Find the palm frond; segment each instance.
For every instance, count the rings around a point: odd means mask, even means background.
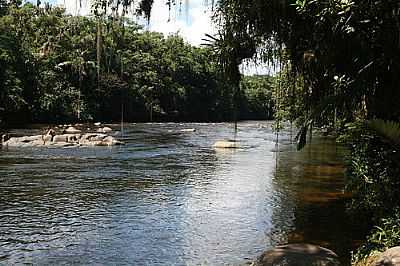
[[[375,119],[367,122],[367,124],[371,129],[375,131],[381,136],[386,139],[395,144],[400,144],[400,124],[399,122],[391,121],[387,121],[380,119]]]

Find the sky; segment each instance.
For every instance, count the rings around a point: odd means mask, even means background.
[[[211,1],[203,0],[182,0],[183,4],[180,6],[173,7],[170,13],[166,4],[166,0],[154,0],[154,1],[149,24],[142,18],[138,18],[137,22],[143,25],[146,29],[163,33],[164,35],[175,34],[177,33],[181,36],[188,42],[193,45],[198,46],[203,43],[202,39],[208,34],[212,35],[217,32],[216,26],[212,23],[211,17],[212,13],[210,5]],[[66,12],[75,15],[90,15],[90,0],[82,0],[82,7],[79,6],[79,0],[49,0],[51,4],[62,5],[66,8]],[[269,68],[250,63],[241,67],[241,72],[247,75],[260,74],[269,74]],[[207,6],[207,2],[210,4]],[[187,5],[184,3],[190,3]]]
[[[165,33],[163,34],[178,33],[185,38],[185,40],[194,45],[200,45],[206,33],[212,35],[216,33],[216,28],[211,19],[211,8],[206,6],[205,5],[204,0],[198,0],[182,1],[185,2],[189,2],[188,7],[183,4],[182,8],[178,6],[171,10],[171,18],[168,23],[169,14],[168,9],[165,5],[165,0],[155,0],[150,20],[150,30]]]
[[[188,42],[199,47],[206,33],[211,35],[215,33],[216,29],[211,20],[211,7],[206,7],[206,0],[195,0],[183,1],[182,6],[178,5],[172,8],[170,13],[166,4],[166,0],[155,0],[153,6],[151,14],[150,23],[143,19],[137,19],[137,22],[143,25],[146,29],[163,33],[166,35],[178,33],[180,35]],[[68,13],[75,15],[90,15],[90,0],[82,0],[82,6],[79,5],[79,0],[50,0],[50,2],[59,5],[63,5]],[[186,6],[184,3],[190,3]]]

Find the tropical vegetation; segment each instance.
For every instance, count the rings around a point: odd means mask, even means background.
[[[233,109],[238,110],[238,119],[243,118],[252,119],[256,118],[263,119],[272,118],[272,105],[270,98],[272,77],[247,77],[243,82],[243,89],[233,104],[231,86],[224,82],[216,57],[209,48],[195,47],[187,43],[179,35],[165,36],[159,33],[147,31],[126,17],[119,15],[108,16],[100,12],[103,7],[96,8],[93,16],[73,16],[66,14],[63,8],[49,6],[39,7],[29,3],[7,2],[1,3],[0,28],[0,121],[5,125],[19,123],[40,122],[55,123],[83,121],[120,121],[122,117],[126,121],[224,121],[233,119]]]
[[[324,126],[340,134],[350,150],[347,190],[354,194],[351,209],[373,218],[371,225],[379,226],[371,234],[366,245],[381,250],[399,243],[398,227],[389,238],[386,234],[398,220],[400,187],[399,134],[400,111],[397,102],[400,97],[400,2],[396,0],[331,0],[327,1],[305,0],[230,0],[210,1],[219,33],[207,36],[203,49],[190,46],[177,36],[164,37],[160,34],[145,31],[127,19],[126,15],[133,5],[134,1],[93,1],[93,17],[73,17],[64,14],[64,10],[47,6],[43,8],[0,0],[0,118],[4,122],[21,121],[98,120],[116,120],[123,114],[131,120],[148,120],[158,119],[211,121],[247,118],[271,118],[273,113],[277,121],[288,120],[299,127],[299,149],[306,144],[306,135],[316,126]],[[249,57],[280,70],[275,77],[242,77],[238,67]],[[132,12],[149,18],[154,0],[140,0]],[[181,1],[168,0],[167,6],[179,5]]]

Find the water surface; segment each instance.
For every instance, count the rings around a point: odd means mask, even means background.
[[[0,265],[29,263],[43,265],[65,264],[104,265],[223,265],[240,265],[258,256],[261,252],[278,244],[307,241],[331,248],[347,261],[352,242],[352,227],[344,211],[344,172],[341,149],[337,147],[332,139],[314,137],[313,144],[300,152],[296,152],[289,131],[282,132],[277,146],[269,122],[244,122],[239,124],[238,138],[243,148],[236,150],[216,150],[211,147],[215,141],[234,137],[232,124],[126,124],[123,137],[126,145],[118,147],[72,148],[32,148],[0,150]],[[14,130],[15,134],[35,134],[41,130],[33,129],[28,131]],[[195,128],[197,132],[179,132],[186,128]]]

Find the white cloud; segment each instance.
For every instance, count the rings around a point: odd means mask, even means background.
[[[204,0],[197,0],[183,1],[182,7],[178,6],[172,7],[170,12],[165,0],[155,0],[154,2],[149,25],[147,26],[149,30],[160,32],[166,35],[178,33],[181,36],[187,41],[193,45],[199,45],[203,42],[201,40],[206,33],[211,34],[215,33],[216,30],[211,20],[211,10],[204,5]],[[79,0],[57,0],[56,4],[65,6],[67,13],[74,15],[90,15],[90,0],[81,0],[81,5]],[[136,21],[144,21],[143,19],[139,19]],[[184,5],[189,2],[188,6]]]
[[[76,15],[80,15],[85,16],[90,14],[90,0],[57,0],[56,3],[57,5],[62,6],[65,8],[67,13],[69,14]]]
[[[240,72],[245,75],[270,75],[274,76],[275,75],[279,72],[279,68],[269,63],[264,63],[258,60],[254,61],[253,59],[248,59],[243,62],[240,66]]]
[[[155,0],[150,20],[149,30],[161,32],[167,35],[177,33],[182,36],[185,40],[194,45],[199,45],[203,42],[201,40],[206,33],[211,34],[215,33],[216,29],[211,20],[211,10],[204,5],[204,0],[198,0],[184,1],[189,3],[188,7],[183,4],[182,7],[177,6],[172,8],[170,13],[165,4],[165,0]]]

